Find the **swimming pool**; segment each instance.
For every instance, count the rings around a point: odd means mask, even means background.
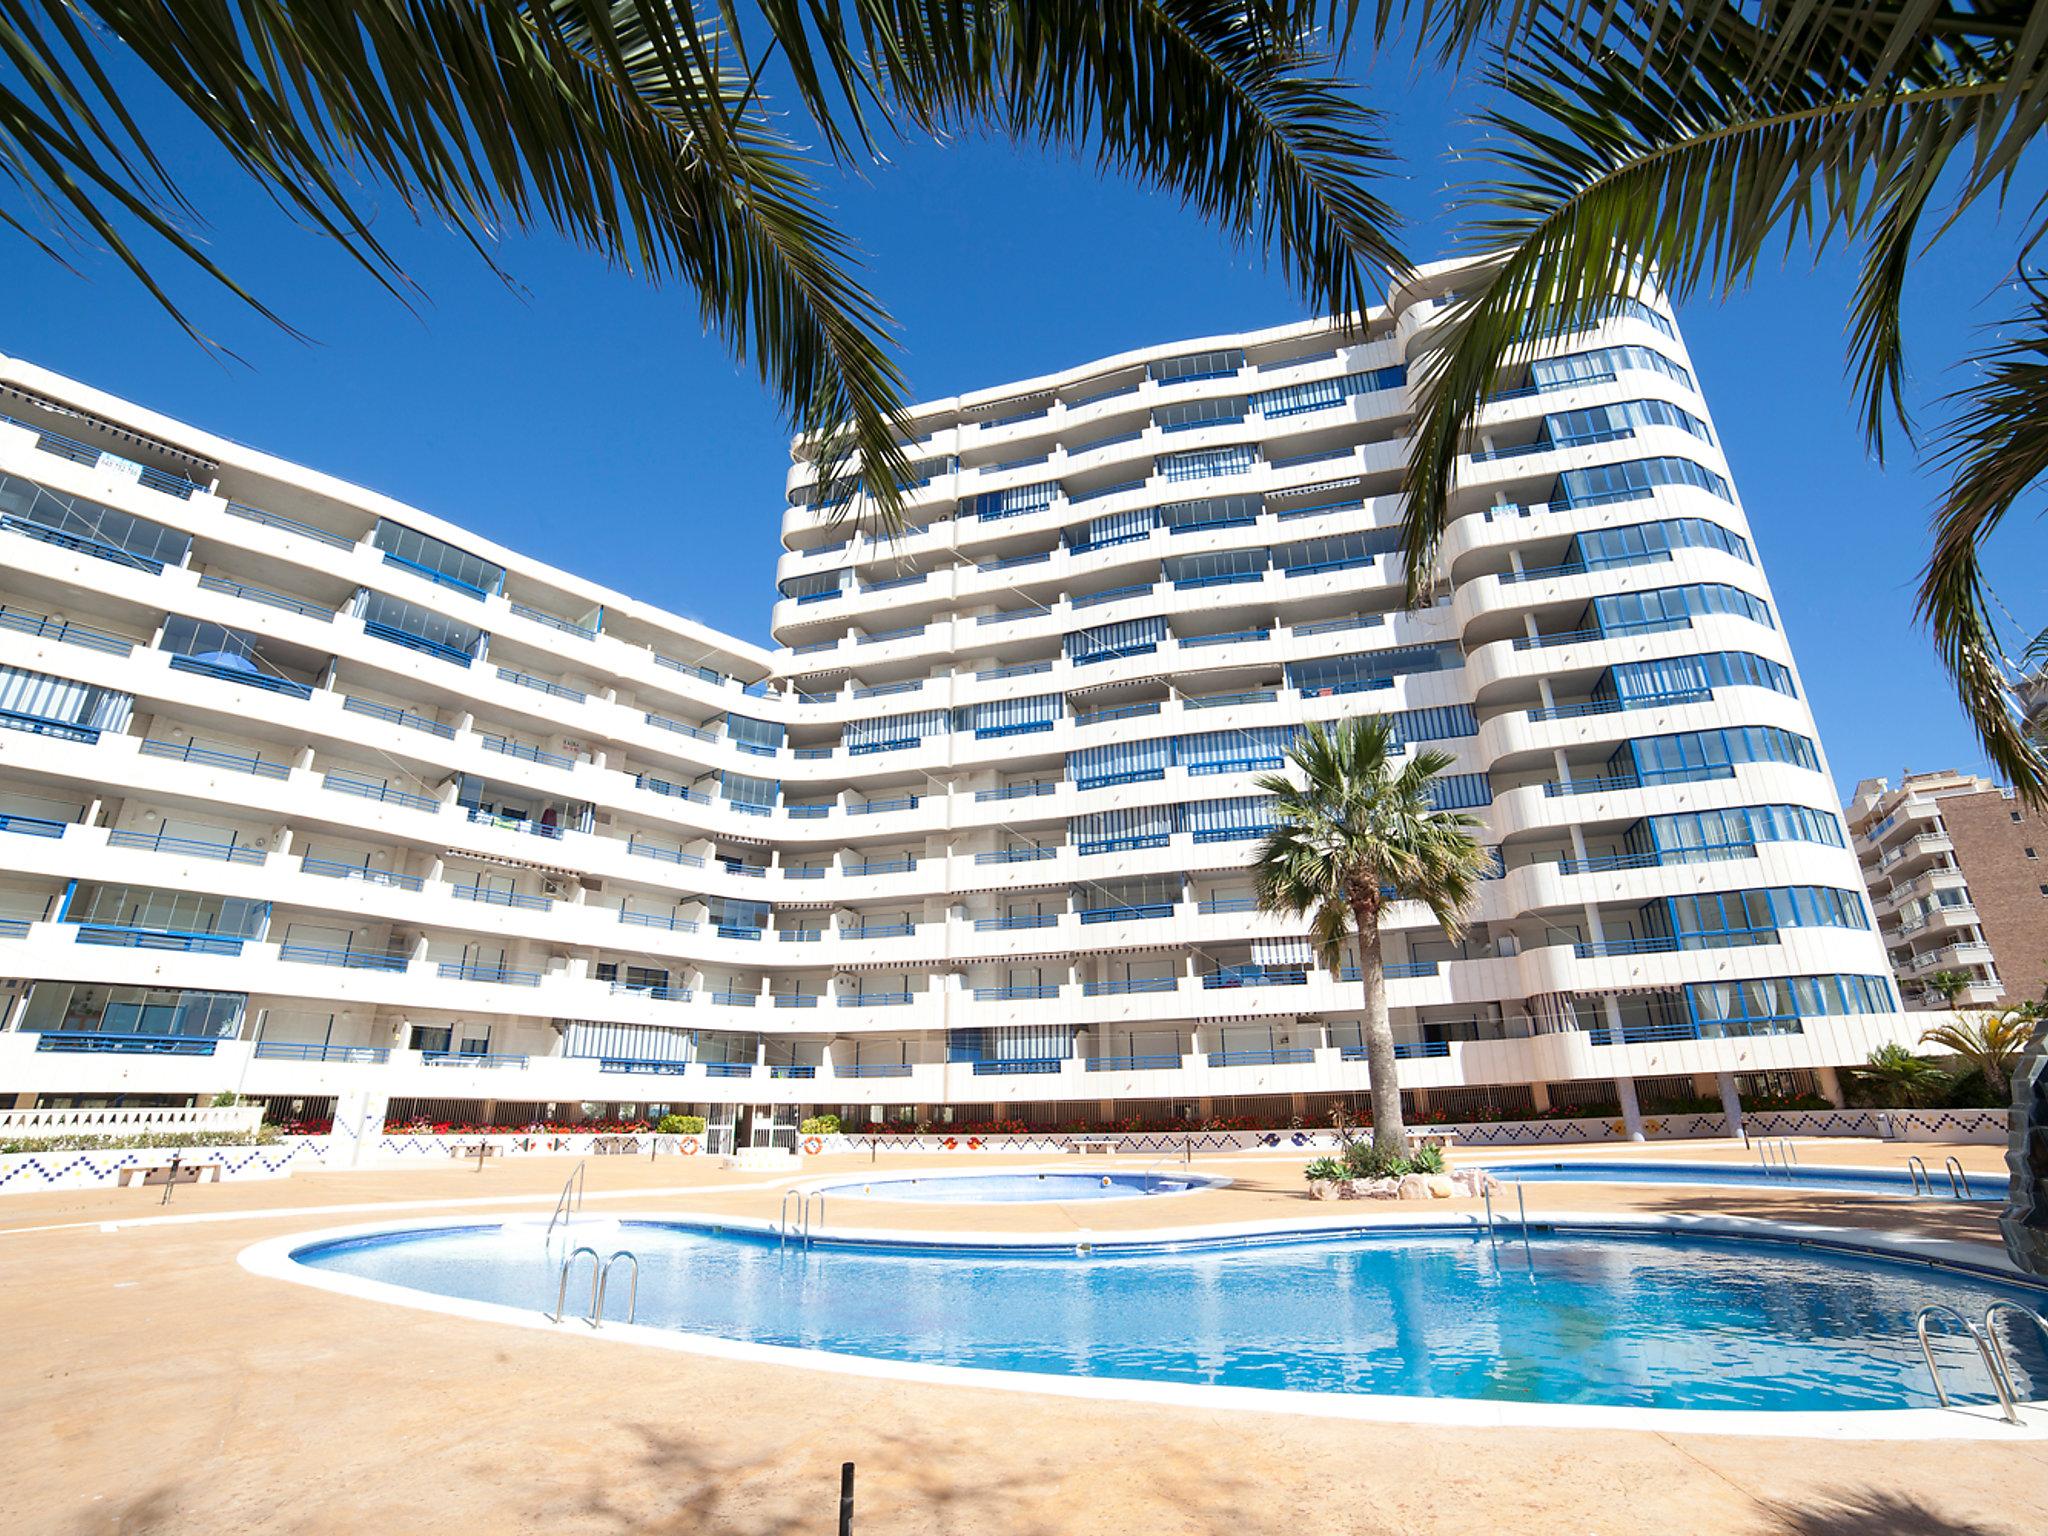
[[[816,1191],[830,1197],[949,1203],[1023,1203],[1113,1199],[1182,1194],[1227,1185],[1230,1179],[1195,1175],[1140,1172],[1023,1171],[999,1174],[945,1174],[918,1176],[893,1175],[831,1184]]]
[[[2048,1294],[1989,1273],[1967,1273],[1859,1250],[1621,1225],[1536,1228],[1528,1241],[1495,1245],[1473,1228],[1440,1224],[1084,1245],[823,1240],[809,1252],[761,1233],[677,1222],[625,1220],[598,1245],[631,1248],[640,1258],[639,1323],[715,1339],[926,1366],[1275,1392],[1657,1409],[1846,1412],[1934,1406],[1911,1323],[1918,1306],[1940,1300],[1976,1319],[1997,1299],[2043,1309]],[[554,1307],[563,1248],[530,1224],[436,1227],[296,1243],[290,1261],[329,1274],[513,1309],[526,1321]],[[2034,1332],[2000,1327],[2024,1396],[2048,1389],[2048,1357]],[[1973,1350],[1949,1340],[1939,1346],[1957,1386],[1989,1391]]]
[[[1903,1169],[1832,1167],[1817,1164],[1766,1170],[1758,1164],[1669,1161],[1646,1162],[1570,1160],[1552,1163],[1508,1162],[1486,1164],[1488,1172],[1505,1183],[1592,1182],[1731,1186],[1888,1195],[1911,1199],[1914,1193],[1911,1174]],[[2006,1196],[2006,1180],[1996,1175],[1979,1175],[1969,1184],[1968,1200],[2001,1202]],[[1948,1176],[1935,1170],[1934,1197],[1945,1200],[1954,1198]]]

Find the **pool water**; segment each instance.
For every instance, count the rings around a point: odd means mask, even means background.
[[[808,1251],[756,1235],[656,1222],[624,1222],[599,1242],[639,1254],[638,1322],[726,1339],[948,1366],[1311,1392],[1700,1409],[1847,1410],[1934,1406],[1911,1323],[1919,1305],[1944,1301],[1976,1320],[1999,1298],[2042,1310],[2048,1293],[1952,1270],[1775,1242],[1549,1229],[1498,1247],[1462,1228],[1190,1243],[1003,1251],[994,1247],[823,1243]],[[298,1263],[439,1294],[551,1313],[564,1245],[548,1248],[538,1227],[449,1228],[337,1240],[295,1250]],[[2018,1384],[2029,1398],[2048,1386],[2048,1357],[2036,1332],[2000,1325]],[[1949,1340],[1940,1346],[1958,1393],[1989,1394],[1976,1353]]]
[[[1757,1164],[1666,1161],[1646,1162],[1572,1160],[1553,1163],[1508,1162],[1487,1165],[1487,1171],[1506,1183],[1593,1182],[1706,1185],[1815,1190],[1828,1192],[1891,1195],[1910,1199],[1914,1194],[1912,1175],[1904,1169],[1830,1167],[1819,1164],[1767,1171]],[[1979,1201],[2003,1201],[2007,1182],[1999,1175],[1978,1175],[1971,1181],[1966,1198]],[[1933,1197],[1945,1201],[1956,1197],[1947,1176],[1936,1168]]]
[[[865,1198],[895,1201],[925,1201],[949,1203],[1017,1203],[1122,1198],[1182,1194],[1229,1182],[1197,1176],[1142,1173],[1023,1172],[1014,1174],[910,1176],[892,1175],[831,1185],[821,1191],[828,1197]]]

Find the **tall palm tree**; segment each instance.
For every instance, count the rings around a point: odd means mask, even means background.
[[[161,267],[160,245],[277,319],[204,240],[189,185],[199,169],[160,158],[136,97],[145,78],[304,225],[332,237],[396,296],[414,287],[374,225],[385,203],[453,228],[486,260],[500,230],[549,228],[652,282],[678,282],[693,293],[705,325],[756,366],[799,430],[819,446],[833,499],[865,487],[883,524],[895,526],[908,463],[899,442],[902,387],[885,307],[858,281],[856,251],[821,202],[820,159],[845,171],[880,162],[892,140],[982,131],[1070,154],[1179,198],[1240,242],[1276,259],[1310,305],[1343,318],[1359,316],[1382,267],[1402,268],[1390,210],[1368,187],[1389,157],[1376,136],[1377,118],[1334,73],[1313,26],[1322,7],[1297,0],[759,0],[755,6],[675,0],[313,0],[283,6],[214,0],[0,0],[0,226],[61,260],[64,247],[96,244],[112,254],[194,335]]]
[[[1260,910],[1292,917],[1310,916],[1311,941],[1324,966],[1339,971],[1346,934],[1355,932],[1364,994],[1363,1032],[1370,1077],[1375,1148],[1390,1157],[1404,1153],[1406,1142],[1394,1045],[1388,1020],[1379,919],[1388,901],[1424,902],[1447,935],[1457,937],[1489,858],[1473,837],[1473,818],[1433,807],[1434,782],[1454,761],[1441,751],[1422,751],[1397,768],[1398,747],[1386,718],[1374,716],[1306,726],[1288,754],[1292,771],[1261,776],[1255,786],[1273,797],[1275,824],[1259,848],[1253,875]]]
[[[1925,993],[1939,999],[1945,1006],[1953,1008],[1958,998],[1973,985],[1973,977],[1968,973],[1947,968],[1933,973],[1924,979],[1922,986]]]
[[[1882,458],[1891,427],[1910,439],[1901,304],[1908,271],[1974,205],[2001,206],[2022,157],[2048,130],[2040,8],[2015,0],[1975,0],[1968,6],[1766,0],[1419,0],[1378,10],[1382,34],[1411,9],[1447,56],[1485,50],[1508,105],[1484,115],[1500,177],[1471,194],[1470,244],[1491,259],[1448,314],[1445,345],[1422,374],[1419,428],[1408,472],[1410,580],[1421,590],[1481,405],[1497,391],[1533,330],[1579,330],[1653,277],[1674,297],[1736,289],[1783,246],[1858,246],[1860,271],[1846,327],[1867,443]],[[1927,458],[1946,477],[1917,604],[1990,759],[2031,802],[2048,804],[2048,760],[2010,686],[2024,635],[2000,635],[1982,561],[1984,543],[2048,469],[2048,288],[2032,252],[2048,228],[2048,204],[2026,194],[2013,220],[2012,308],[1964,360],[1966,382],[1950,397]]]
[[[1964,1061],[1968,1067],[1982,1074],[1988,1088],[2002,1099],[2010,1096],[2010,1071],[2033,1030],[2034,1015],[2016,1007],[1994,1015],[1986,1014],[1957,1020],[1925,1031],[1920,1038],[1921,1045],[1936,1045]]]

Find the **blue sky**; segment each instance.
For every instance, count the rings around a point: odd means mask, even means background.
[[[175,290],[238,361],[201,351],[110,261],[81,252],[75,274],[0,234],[0,349],[400,498],[544,559],[764,642],[787,448],[776,407],[754,378],[704,334],[688,293],[648,288],[551,238],[506,241],[499,258],[521,287],[502,286],[454,235],[413,226],[393,197],[378,226],[430,297],[413,315],[317,236],[294,226],[173,116],[158,114],[156,148],[184,168],[218,255],[312,340],[296,341],[192,276]],[[1693,301],[1680,317],[1771,576],[1840,788],[1868,775],[1982,762],[1910,609],[1935,483],[1902,452],[1882,471],[1863,454],[1844,377],[1841,342],[1851,272],[1838,258],[1814,269],[1803,251],[1728,302]],[[938,397],[1153,342],[1287,322],[1305,313],[1282,281],[1173,203],[1075,164],[972,141],[901,147],[868,177],[835,188],[843,220],[864,245],[871,285],[894,310],[914,395]],[[1420,260],[1448,253],[1447,187],[1476,171],[1448,157],[1474,140],[1461,118],[1477,97],[1402,65],[1366,77],[1405,166],[1382,190],[1411,219],[1408,248]],[[1979,221],[1956,232],[1912,285],[1910,343],[1923,399],[1956,386],[1951,361],[2002,308],[1992,289],[2009,257],[2010,236]],[[2039,622],[2043,531],[2029,516],[1994,545],[1992,580],[2023,623]]]

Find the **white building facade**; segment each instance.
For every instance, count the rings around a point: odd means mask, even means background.
[[[1594,331],[1550,335],[1484,415],[1427,603],[1407,607],[1397,535],[1413,376],[1456,272],[1432,270],[1352,337],[1317,323],[1150,350],[918,409],[908,534],[883,540],[816,506],[803,464],[790,470],[771,651],[550,568],[427,514],[13,361],[0,369],[0,1088],[16,1105],[172,1101],[236,1090],[304,1119],[351,1095],[408,1118],[503,1124],[695,1110],[741,1142],[786,1141],[804,1114],[955,1126],[1312,1121],[1365,1093],[1356,980],[1312,964],[1295,925],[1255,913],[1247,865],[1269,815],[1255,788],[1304,721],[1387,713],[1403,743],[1453,754],[1442,797],[1480,819],[1499,866],[1457,942],[1408,905],[1389,914],[1390,996],[1406,1091],[1417,1114],[1645,1113],[1701,1096],[1837,1091],[1833,1070],[1909,1039],[1778,615],[1685,348],[1659,301],[1629,303]]]

